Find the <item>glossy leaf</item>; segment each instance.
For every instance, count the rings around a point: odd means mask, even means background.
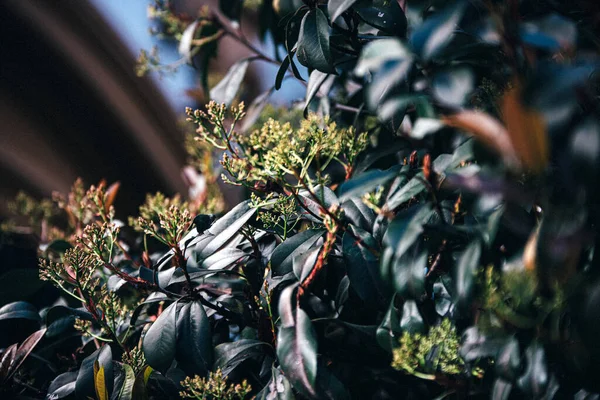
[[[383,283],[379,276],[378,259],[371,251],[379,251],[379,246],[369,233],[353,225],[349,225],[349,232],[344,233],[342,244],[344,259],[349,280],[352,287],[363,301],[368,302],[374,301],[381,302],[384,297]]]
[[[460,257],[456,269],[455,281],[456,289],[456,304],[459,309],[465,310],[471,303],[477,273],[479,269],[479,262],[481,254],[481,244],[479,240],[473,240],[465,250]]]
[[[274,275],[280,276],[290,272],[293,270],[293,260],[299,255],[309,250],[319,238],[323,235],[325,231],[321,229],[310,229],[299,233],[291,237],[282,243],[276,248],[271,257],[271,267]]]
[[[385,184],[395,177],[398,173],[399,169],[397,166],[384,171],[375,169],[368,171],[356,176],[351,179],[346,181],[340,186],[339,193],[339,200],[342,202],[352,197],[359,197],[374,190],[379,186]]]
[[[75,392],[78,398],[94,398],[96,394],[95,385],[95,375],[94,366],[96,363],[104,369],[104,377],[106,388],[109,394],[112,392],[113,382],[113,370],[112,353],[109,345],[103,345],[102,347],[84,359],[78,372],[75,387]]]
[[[317,339],[310,319],[306,313],[300,308],[293,310],[292,302],[295,303],[296,288],[292,286],[285,289],[280,298],[279,308],[282,324],[278,332],[277,355],[283,371],[295,388],[305,395],[312,397],[316,396],[315,382],[317,375]]]
[[[250,60],[248,59],[244,59],[232,65],[223,79],[214,87],[210,90],[210,98],[218,103],[223,103],[227,105],[231,104],[235,97],[245,76]]]
[[[353,4],[357,2],[357,0],[331,0],[327,2],[328,11],[331,21],[335,21],[341,14],[350,8]]]
[[[205,375],[212,365],[213,357],[212,335],[210,322],[204,309],[200,302],[194,301],[184,305],[179,311],[177,318],[177,338],[175,359],[178,361],[178,367],[185,371],[189,375]]]
[[[549,381],[550,381],[548,367],[546,360],[545,350],[541,344],[537,342],[534,342],[529,345],[525,351],[526,365],[524,373],[517,380],[518,387],[526,393],[538,398],[544,394]]]
[[[309,249],[304,252],[298,254],[293,258],[292,263],[294,273],[300,282],[303,282],[310,274],[314,268],[318,257],[321,250],[321,246],[313,247]]]
[[[422,333],[425,328],[424,322],[417,305],[414,300],[408,300],[403,304],[402,316],[400,322],[400,328],[404,331],[411,333]]]
[[[425,291],[425,276],[427,272],[428,258],[428,252],[420,249],[420,246],[414,245],[409,249],[394,260],[392,268],[394,277],[394,286],[398,294],[405,298],[419,299]]]
[[[426,60],[433,58],[438,55],[453,38],[453,34],[461,20],[466,7],[464,1],[460,0],[442,10],[437,12],[432,16],[426,19],[424,23],[412,32],[410,39],[411,44],[416,53]]]
[[[299,62],[306,67],[315,69],[325,73],[335,73],[330,50],[329,35],[329,26],[327,18],[319,8],[315,8],[306,13],[301,23],[297,46],[297,50],[296,54]]]
[[[177,301],[167,307],[158,317],[148,330],[143,338],[142,348],[147,362],[151,367],[159,371],[165,371],[169,368],[175,357],[176,351],[176,339],[177,305]]]

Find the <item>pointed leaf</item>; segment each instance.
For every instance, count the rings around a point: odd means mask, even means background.
[[[296,288],[292,286],[285,289],[281,296],[279,306],[279,312],[282,319],[282,324],[278,332],[277,354],[282,370],[296,389],[309,397],[316,397],[315,384],[317,373],[317,339],[310,318],[300,307],[292,311],[292,302],[295,303]]]
[[[322,236],[325,231],[322,229],[310,229],[299,233],[289,238],[278,246],[274,251],[271,257],[271,267],[274,275],[278,276],[285,275],[293,270],[293,262],[294,258],[310,249],[318,239]]]
[[[385,296],[382,282],[379,275],[379,263],[378,259],[372,252],[372,250],[379,251],[379,246],[372,236],[367,232],[360,228],[350,225],[348,225],[349,230],[354,236],[359,238],[358,242],[349,232],[344,233],[342,242],[343,254],[347,272],[351,285],[362,300],[366,302],[382,302]]]
[[[299,62],[306,67],[315,69],[325,73],[335,73],[330,51],[329,36],[329,26],[327,18],[319,8],[309,10],[302,20],[297,45],[297,57]]]
[[[311,247],[306,251],[295,256],[292,261],[293,269],[294,273],[300,282],[303,282],[309,275],[312,271],[316,263],[319,254],[321,250],[322,246],[318,246],[316,247]]]
[[[328,12],[332,22],[336,20],[339,16],[353,5],[358,0],[329,0],[328,3]]]
[[[453,38],[453,34],[461,20],[466,7],[464,1],[460,0],[452,5],[436,13],[428,19],[412,33],[410,40],[413,48],[423,59],[428,60],[438,55]]]
[[[18,370],[20,366],[30,354],[35,347],[40,341],[44,336],[46,332],[46,328],[37,331],[30,335],[18,348],[16,356],[13,365],[12,365],[10,374],[14,374]]]
[[[165,309],[159,316],[146,333],[143,339],[142,346],[143,351],[148,364],[153,368],[159,371],[166,371],[170,366],[175,357],[176,349],[176,333],[177,311],[177,301]]]
[[[177,330],[176,359],[179,367],[189,375],[205,375],[212,365],[213,353],[211,324],[203,307],[199,301],[194,301],[183,306],[179,312]]]
[[[479,265],[479,261],[481,254],[481,243],[478,239],[469,244],[459,259],[456,269],[455,283],[456,287],[456,293],[455,297],[457,307],[462,310],[466,310],[470,306],[477,272]]]
[[[223,79],[214,87],[210,90],[210,98],[218,103],[223,103],[227,105],[230,105],[237,93],[243,80],[250,62],[250,59],[244,59],[232,65]]]

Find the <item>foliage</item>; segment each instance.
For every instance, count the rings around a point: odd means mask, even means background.
[[[115,218],[113,203],[119,185],[85,187],[78,180],[70,195],[39,203],[22,196],[16,201],[35,233],[52,229],[55,235],[40,235],[40,276],[62,289],[63,297],[40,310],[26,302],[9,303],[0,309],[0,321],[19,322],[22,335],[5,344],[0,366],[5,393],[52,398],[255,398],[260,399],[431,398],[597,398],[600,388],[594,373],[600,362],[598,344],[598,187],[600,144],[597,28],[587,2],[501,1],[265,0],[244,6],[242,1],[222,1],[220,9],[202,9],[195,19],[176,13],[170,2],[155,2],[152,15],[161,21],[163,36],[177,40],[182,58],[175,65],[194,64],[212,101],[204,109],[186,109],[187,119],[197,132],[185,142],[193,165],[214,185],[195,201],[151,195],[128,227]],[[253,54],[233,64],[217,85],[207,88],[209,63],[223,37],[231,37]],[[272,88],[254,100],[237,94],[249,67],[260,62],[279,66]],[[306,83],[306,98],[291,111],[266,106],[272,93],[293,79]],[[215,186],[216,176],[247,191],[249,198],[222,214]],[[273,43],[272,54],[248,39],[239,26],[255,15],[261,40]],[[172,67],[146,55],[146,71]],[[29,348],[45,366],[30,362]]]

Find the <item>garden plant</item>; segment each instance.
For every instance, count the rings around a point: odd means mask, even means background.
[[[190,163],[203,175],[204,185],[192,199],[150,194],[136,217],[119,216],[113,205],[118,195],[119,183],[74,184],[71,193],[39,201],[21,193],[11,205],[16,216],[27,221],[38,244],[39,277],[60,289],[34,301],[5,302],[0,309],[0,398],[105,399],[598,399],[600,391],[600,267],[598,225],[600,221],[600,75],[599,7],[595,1],[525,0],[284,0],[226,1],[192,15],[182,14],[168,1],[158,0],[149,7],[159,36],[177,43],[182,60],[164,65],[156,51],[141,51],[137,73],[174,73],[175,68],[196,68],[209,102],[204,108],[184,110],[190,133],[185,141]],[[224,37],[239,43],[252,55],[236,62],[216,80],[210,65]],[[277,65],[278,71],[270,89],[251,99],[243,88],[246,71],[253,65]],[[306,88],[306,96],[292,107],[279,108],[270,104],[271,95],[297,80]],[[218,185],[236,185],[246,199],[228,210]],[[20,239],[15,221],[3,224],[3,246]],[[26,284],[8,270],[0,286]],[[242,28],[253,20],[259,39],[250,39]]]

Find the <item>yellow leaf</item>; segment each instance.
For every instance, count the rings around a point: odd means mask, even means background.
[[[94,380],[96,395],[99,400],[107,400],[109,399],[105,383],[105,378],[104,367],[99,365],[98,360],[94,364]]]
[[[153,369],[149,366],[148,365],[144,371],[144,384],[147,384],[148,380],[150,376],[153,371]]]

